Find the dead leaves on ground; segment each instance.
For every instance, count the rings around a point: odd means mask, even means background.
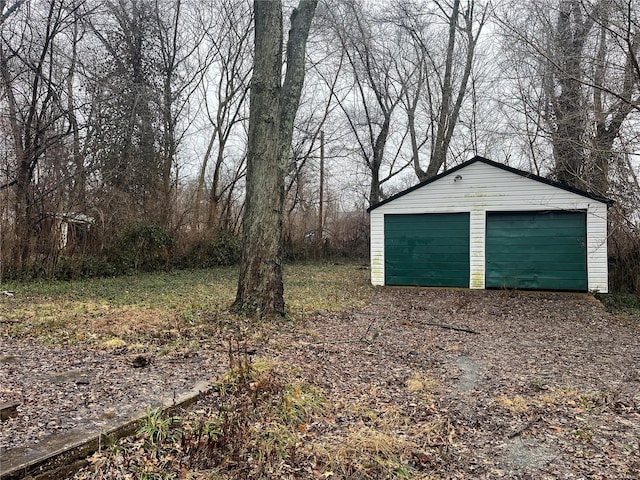
[[[313,314],[283,329],[273,325],[254,326],[248,338],[255,353],[250,371],[242,372],[242,361],[233,363],[220,395],[203,400],[184,414],[181,432],[195,432],[207,421],[215,432],[227,429],[227,444],[215,443],[215,448],[177,446],[173,442],[159,455],[140,437],[127,440],[116,453],[103,452],[94,462],[105,478],[126,478],[134,471],[149,478],[162,470],[167,478],[300,478],[367,479],[400,478],[430,479],[559,478],[628,479],[640,477],[640,385],[635,371],[640,360],[639,326],[619,322],[588,297],[561,294],[408,289],[379,289],[372,303],[354,312]],[[434,323],[465,327],[479,335],[435,327]],[[145,457],[129,469],[122,466],[134,460],[126,455]],[[200,458],[199,462],[186,463],[185,453]]]

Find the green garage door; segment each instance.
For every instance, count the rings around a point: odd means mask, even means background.
[[[575,212],[556,211],[552,212],[488,212],[486,223],[486,275],[485,280],[487,288],[515,288],[561,290],[587,290],[586,245],[586,212]]]
[[[390,285],[446,286],[453,287],[469,287],[469,213],[457,213],[455,214],[431,214],[385,215],[385,284]]]

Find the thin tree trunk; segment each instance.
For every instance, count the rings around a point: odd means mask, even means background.
[[[81,151],[80,128],[76,113],[76,108],[74,98],[74,87],[75,75],[78,57],[77,49],[79,36],[79,23],[80,19],[74,13],[74,23],[72,29],[72,51],[70,61],[70,67],[67,79],[67,106],[70,126],[73,136],[72,151],[75,168],[75,180],[71,197],[71,203],[72,207],[79,211],[84,211],[86,203],[86,174],[84,162],[84,157]]]
[[[319,196],[318,213],[316,237],[317,249],[321,252],[323,244],[323,232],[324,186],[324,131],[320,130],[320,148],[319,171]]]

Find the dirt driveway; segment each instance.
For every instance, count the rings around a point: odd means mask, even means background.
[[[640,325],[608,315],[598,301],[585,294],[575,294],[399,288],[376,289],[371,304],[358,311],[312,315],[299,322],[267,325],[248,340],[255,361],[266,359],[293,368],[300,379],[322,389],[328,407],[323,415],[300,431],[299,465],[290,465],[291,478],[552,479],[640,479]],[[63,353],[24,341],[3,343],[6,376],[3,388],[34,390],[27,377],[55,360],[78,369],[73,378],[60,380],[53,371],[41,372],[40,376],[59,380],[42,382],[21,408],[21,417],[2,425],[5,448],[25,443],[48,428],[63,432],[78,415],[73,409],[99,408],[117,412],[119,397],[131,401],[130,395],[113,394],[133,388],[126,385],[155,385],[164,392],[172,391],[171,381],[193,381],[225,367],[225,339],[189,357],[153,359],[150,369],[134,369],[115,353],[68,349]],[[29,362],[12,361],[6,354],[11,350]],[[317,478],[303,472],[317,472]]]
[[[608,315],[598,301],[585,294],[383,288],[377,292],[371,305],[362,311],[314,317],[293,333],[272,338],[267,353],[303,367],[305,377],[324,388],[334,404],[333,415],[316,427],[312,440],[334,452],[345,449],[345,466],[341,476],[356,478],[367,462],[393,452],[423,478],[640,479],[640,327]]]

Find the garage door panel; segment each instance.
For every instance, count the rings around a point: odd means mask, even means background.
[[[513,228],[505,226],[504,225],[505,231],[503,232],[504,238],[511,238],[518,239],[525,235],[531,238],[544,239],[549,239],[550,232],[553,232],[557,234],[561,237],[575,237],[579,236],[583,233],[584,229],[567,227],[566,229],[562,229],[555,224],[554,228],[542,228],[535,226],[528,228]]]
[[[436,277],[398,277],[394,276],[387,279],[387,285],[406,286],[419,286],[423,287],[427,286],[432,287],[455,287],[464,288],[469,286],[467,285],[460,285],[460,278],[450,278],[438,276]]]
[[[411,274],[419,276],[423,274],[426,275],[435,275],[448,276],[453,275],[457,277],[469,277],[468,269],[466,264],[457,264],[442,262],[414,262],[410,268],[405,265],[398,262],[390,262],[389,264],[391,275],[396,275],[405,276]],[[452,272],[461,272],[454,275]]]
[[[398,242],[406,239],[410,239],[414,242],[419,244],[422,243],[427,243],[431,244],[434,243],[447,244],[452,239],[459,240],[459,236],[468,233],[468,229],[451,228],[447,225],[436,225],[429,229],[429,237],[424,237],[418,238],[410,236],[406,236],[393,238],[389,239],[393,242]],[[396,228],[401,228],[406,229],[409,231],[416,228],[415,224],[410,225],[396,225]]]
[[[516,270],[523,268],[525,265],[530,264],[535,266],[535,268],[539,268],[540,262],[556,264],[557,267],[567,267],[573,265],[581,269],[584,269],[584,262],[573,258],[572,256],[565,253],[545,253],[547,252],[536,255],[532,253],[527,255],[525,254],[512,253],[502,254],[500,257],[500,261],[493,261],[491,264],[502,265],[506,268],[512,267]]]
[[[460,238],[442,236],[444,237],[422,238],[417,239],[404,237],[402,238],[395,238],[385,242],[385,244],[399,248],[409,248],[425,246],[446,247],[446,246],[455,247],[460,247],[459,250],[466,248],[470,242]],[[449,235],[461,235],[466,232],[457,233],[455,232],[450,232]]]
[[[388,277],[387,281],[389,285],[411,285],[435,287],[468,286],[469,273],[462,271],[449,271],[448,275],[442,275],[441,273],[430,270],[409,270],[401,275],[393,275]],[[460,285],[466,281],[466,285]]]
[[[447,269],[446,274],[442,274],[438,269],[445,266],[443,265],[436,265],[435,268],[423,268],[419,267],[410,269],[405,268],[395,276],[417,277],[424,278],[450,277],[459,278],[468,278],[468,273],[466,268],[456,267],[446,266]]]
[[[511,278],[516,278],[519,276],[524,279],[529,278],[539,278],[554,279],[554,278],[567,280],[572,278],[578,280],[583,277],[581,269],[577,266],[567,268],[563,267],[562,270],[558,270],[553,272],[541,272],[539,268],[535,267],[524,267],[516,270],[502,267],[498,265],[495,269],[487,273],[492,275]]]
[[[407,261],[410,259],[421,261],[446,261],[468,263],[468,247],[464,246],[450,245],[435,245],[423,244],[410,247],[394,247],[389,250],[387,260]]]
[[[485,279],[487,288],[528,288],[570,290],[587,290],[586,255],[586,212],[560,212],[487,212]]]
[[[534,276],[526,278],[520,276],[508,277],[504,276],[500,278],[504,281],[504,285],[494,285],[490,288],[498,288],[511,289],[515,288],[522,289],[540,289],[542,288],[556,290],[565,290],[576,291],[576,283],[580,280],[577,278],[566,279],[540,276]],[[542,287],[539,285],[545,285],[550,283],[554,284],[553,288]],[[512,286],[517,283],[517,287]]]
[[[457,226],[461,229],[464,229],[461,220],[464,215],[468,216],[468,213],[464,212],[460,213],[429,213],[407,214],[390,214],[386,215],[387,219],[391,219],[394,225],[415,225],[416,221],[422,222],[426,220],[429,224],[433,225],[437,224],[442,225],[446,224],[450,225]]]
[[[459,214],[435,214],[385,215],[385,283],[389,285],[458,286],[469,287],[469,213]]]
[[[410,261],[413,265],[405,267],[408,269],[414,268],[427,268],[431,265],[436,264],[448,265],[452,267],[456,265],[461,265],[464,269],[469,264],[465,259],[460,260],[460,254],[421,254],[413,252],[413,253],[400,255],[396,254],[389,255],[386,261],[392,264],[406,264]]]
[[[556,240],[542,237],[528,237],[527,243],[523,244],[522,240],[515,238],[511,238],[503,239],[500,245],[487,245],[486,252],[490,255],[504,255],[512,253],[519,254],[537,254],[541,251],[540,247],[553,246],[553,251],[557,253],[567,254],[571,255],[576,249],[576,247],[583,248],[585,242],[567,242],[561,243]]]

